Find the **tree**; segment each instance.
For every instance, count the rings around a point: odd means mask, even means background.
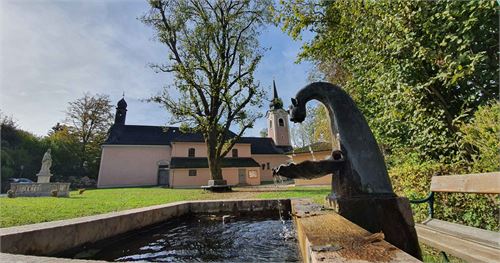
[[[264,128],[258,133],[260,133],[260,137],[268,137],[268,130],[265,128]]]
[[[1,191],[4,192],[9,188],[8,178],[19,177],[28,178],[34,181],[37,181],[36,174],[39,172],[41,159],[44,152],[46,150],[40,142],[39,138],[32,134],[18,128],[16,123],[12,117],[6,116],[0,112],[1,128]]]
[[[89,175],[97,175],[97,171],[92,166],[87,168],[87,170],[81,169],[81,144],[78,137],[73,132],[73,127],[63,124],[57,123],[41,141],[46,147],[52,149],[52,154],[53,164],[51,170],[54,175],[53,181],[68,181],[71,176],[78,178],[80,178],[86,174],[90,170]]]
[[[250,108],[261,105],[263,92],[253,75],[256,68],[261,59],[264,50],[259,47],[258,39],[259,29],[271,19],[268,7],[273,3],[269,0],[260,1],[240,0],[215,1],[207,0],[149,0],[151,8],[140,20],[155,29],[157,40],[165,45],[168,51],[168,63],[151,65],[158,72],[174,73],[175,85],[166,87],[160,95],[153,97],[149,100],[163,105],[173,116],[172,122],[182,122],[187,129],[193,132],[200,132],[204,137],[207,147],[207,153],[211,175],[214,180],[222,180],[221,161],[247,129],[252,127],[255,120],[263,115]],[[229,129],[238,125],[240,130],[233,134]],[[171,96],[173,88],[180,94],[176,97]]]
[[[79,153],[80,157],[79,169],[83,171],[89,171],[90,176],[95,177],[99,163],[97,159],[100,155],[100,145],[105,139],[109,128],[112,124],[113,115],[112,114],[112,106],[108,96],[100,94],[92,95],[86,92],[83,97],[69,103],[66,113],[66,122],[69,127],[69,133],[76,137],[80,145]],[[53,129],[57,135],[57,126]]]
[[[498,37],[499,19],[495,1],[352,1],[345,0],[325,1],[293,0],[295,1],[281,1],[281,6],[277,13],[277,19],[292,37],[299,38],[304,31],[311,30],[316,34],[312,40],[304,45],[299,59],[312,60],[329,80],[343,84],[344,89],[352,96],[365,115],[378,140],[385,150],[408,149],[419,153],[422,158],[451,162],[456,158],[467,158],[472,152],[470,147],[461,143],[460,125],[469,122],[477,108],[498,97]]]

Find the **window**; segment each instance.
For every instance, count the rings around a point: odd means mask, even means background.
[[[195,148],[189,148],[188,151],[188,157],[195,157]]]
[[[280,127],[284,126],[284,121],[281,117],[278,121],[279,122],[279,126],[282,126]]]
[[[267,166],[268,171],[270,168],[270,163],[268,161]]]
[[[272,128],[272,121],[269,121],[269,127]]]
[[[197,170],[189,170],[189,176],[196,176],[197,174]]]
[[[266,164],[262,164],[262,170],[265,170]]]
[[[238,149],[232,149],[232,157],[238,157]]]
[[[248,177],[251,178],[257,178],[258,176],[257,170],[249,170],[248,173]]]

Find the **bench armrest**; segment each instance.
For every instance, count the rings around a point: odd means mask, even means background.
[[[428,203],[428,214],[430,218],[433,218],[434,214],[434,192],[430,192],[430,193],[426,198],[413,200],[409,200],[410,203],[415,204]]]

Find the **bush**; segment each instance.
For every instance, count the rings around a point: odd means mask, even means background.
[[[443,193],[441,194],[436,194],[435,209],[435,218],[490,230],[499,231],[499,219],[498,196],[494,197],[482,194],[477,195],[475,194]],[[411,199],[417,199],[426,197],[429,193],[431,178],[436,175],[457,175],[467,173],[468,167],[461,166],[457,164],[442,164],[435,161],[419,162],[416,154],[401,155],[399,152],[398,156],[405,156],[405,159],[394,162],[387,161],[392,165],[389,171],[395,192],[399,195],[405,196]],[[418,204],[412,205],[415,221],[420,222],[427,218],[427,204]]]
[[[473,120],[469,123],[462,126],[460,130],[463,135],[463,143],[470,145],[474,148],[475,152],[472,156],[473,160],[472,166],[471,168],[473,172],[485,172],[498,171],[499,169],[500,151],[500,141],[499,137],[500,131],[500,102],[495,101],[489,105],[481,107],[475,112]]]

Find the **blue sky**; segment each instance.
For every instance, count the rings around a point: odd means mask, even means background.
[[[1,89],[0,108],[4,114],[13,116],[21,128],[39,135],[45,135],[55,123],[64,121],[67,103],[82,96],[84,92],[108,94],[114,104],[120,99],[123,91],[128,104],[127,124],[156,125],[166,125],[170,119],[168,113],[158,105],[141,101],[159,92],[165,84],[171,83],[173,77],[165,73],[157,74],[146,65],[151,62],[164,62],[168,51],[159,43],[152,40],[154,32],[136,19],[149,9],[146,0],[110,0],[106,1],[92,0],[79,1],[19,0],[0,0],[0,85]],[[311,65],[306,63],[298,64],[294,62],[302,44],[292,40],[278,28],[268,27],[262,33],[260,40],[262,46],[271,48],[265,55],[254,76],[270,94],[273,77],[276,81],[279,93],[287,106],[294,94],[307,83],[307,78]],[[265,120],[256,121],[255,128],[247,132],[246,136],[258,136],[261,129],[265,127]],[[267,110],[268,105],[265,101],[263,111]]]

